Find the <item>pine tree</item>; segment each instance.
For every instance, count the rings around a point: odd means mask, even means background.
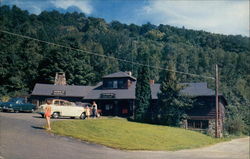
[[[138,71],[138,77],[136,85],[136,92],[135,109],[135,120],[138,121],[144,122],[150,120],[150,111],[149,111],[151,99],[151,92],[149,80],[148,68],[144,67],[140,67]]]
[[[165,73],[164,79],[162,83],[161,84],[160,89],[161,93],[158,94],[158,103],[159,115],[160,119],[158,121],[159,123],[164,125],[179,126],[180,123],[182,119],[186,117],[185,110],[191,106],[191,101],[192,100],[187,97],[180,94],[180,90],[183,88],[181,86],[177,84],[177,81],[176,76],[174,70],[174,64],[170,63],[168,70],[172,70],[174,71],[169,71]]]

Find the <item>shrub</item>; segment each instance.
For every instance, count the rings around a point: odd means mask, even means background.
[[[242,117],[240,115],[236,115],[236,116],[229,118],[226,119],[225,123],[224,127],[225,125],[225,130],[230,134],[236,135],[240,135],[245,132],[247,127],[243,120],[242,121]]]
[[[2,96],[1,99],[2,102],[6,102],[11,98],[8,96]]]

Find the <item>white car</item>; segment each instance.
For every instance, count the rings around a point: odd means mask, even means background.
[[[52,117],[54,118],[67,117],[76,118],[85,119],[86,117],[86,109],[84,107],[80,106],[76,106],[75,103],[70,102],[65,100],[59,99],[49,99],[52,101],[51,108]],[[44,104],[38,107],[37,113],[41,114],[42,116],[43,118],[45,113],[45,108],[47,105],[48,104]]]

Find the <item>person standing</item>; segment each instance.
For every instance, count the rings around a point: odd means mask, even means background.
[[[90,110],[89,106],[86,106],[86,116],[88,120],[90,116]]]
[[[95,101],[93,101],[92,108],[92,114],[94,118],[97,117],[97,105]]]
[[[51,130],[50,120],[51,114],[51,107],[52,101],[51,100],[47,100],[46,103],[46,107],[44,109],[45,114],[44,114],[46,119],[47,125],[47,130]]]

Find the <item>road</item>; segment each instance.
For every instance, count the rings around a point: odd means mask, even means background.
[[[0,112],[0,159],[249,159],[249,137],[234,140],[202,148],[190,150],[185,150],[170,152],[172,151],[125,151],[113,149],[100,145],[84,142],[76,139],[54,135],[45,131],[43,127],[46,121],[37,114],[33,113],[4,113]]]

